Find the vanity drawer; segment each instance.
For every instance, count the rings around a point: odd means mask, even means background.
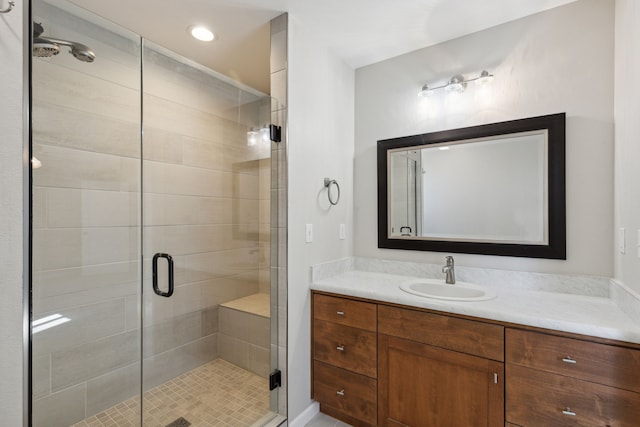
[[[504,361],[504,327],[485,323],[405,309],[380,305],[378,309],[378,331],[382,333],[460,352],[478,356],[498,361]]]
[[[506,333],[506,362],[533,368],[628,390],[640,392],[640,351],[626,348],[589,342],[539,333],[507,328]]]
[[[341,368],[347,369],[373,378],[377,377],[377,334],[373,332],[320,320],[315,320],[313,334],[313,358]]]
[[[640,394],[607,386],[519,366],[506,364],[506,421],[525,427],[577,426],[584,427],[604,426],[627,427],[640,425]]]
[[[333,322],[375,332],[376,330],[377,304],[375,304],[324,295],[314,294],[313,303],[313,315],[315,319]]]
[[[314,361],[314,399],[320,402],[322,406],[326,405],[336,409],[350,416],[375,425],[377,420],[377,385],[376,380],[362,375],[357,374],[316,361]]]

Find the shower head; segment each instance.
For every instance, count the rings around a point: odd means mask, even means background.
[[[77,59],[83,62],[93,62],[95,59],[95,53],[87,46],[83,44],[75,42],[43,36],[41,35],[44,31],[42,25],[38,23],[34,23],[33,55],[37,57],[51,57],[58,54],[60,51],[60,46],[66,46],[70,48],[70,53]]]
[[[95,54],[88,46],[78,43],[74,43],[71,49],[71,54],[77,59],[84,62],[93,62],[95,59]]]
[[[51,57],[57,55],[60,51],[60,47],[56,44],[48,41],[41,38],[37,38],[33,40],[33,55],[37,57]]]

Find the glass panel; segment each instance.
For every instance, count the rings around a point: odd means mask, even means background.
[[[268,381],[272,337],[270,333],[270,249],[271,145],[268,128],[271,105],[269,98],[146,41],[143,51],[143,118],[144,128],[143,151],[144,255],[143,347],[144,425],[165,425],[182,418],[194,425],[214,425],[222,421],[235,426],[251,425],[270,416],[270,395]],[[171,262],[173,266],[173,293],[170,279]],[[154,257],[157,273],[153,281]]]
[[[122,402],[128,402],[109,415],[121,425],[138,425],[140,418],[140,279],[140,38],[62,1],[51,2],[33,1],[33,10],[35,37],[32,77],[33,95],[33,243],[32,322],[33,423],[34,427],[60,427],[86,424],[83,420]],[[91,58],[88,48],[96,55],[93,62],[83,61]]]

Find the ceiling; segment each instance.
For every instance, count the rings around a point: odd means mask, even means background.
[[[72,0],[77,4],[92,11],[184,56],[264,92],[269,93],[269,20],[287,11],[292,19],[314,32],[344,61],[355,68],[367,65],[418,49],[468,34],[548,9],[569,3],[576,0],[250,0]],[[210,43],[196,41],[187,34],[187,27],[194,24],[205,24],[215,32],[219,39]]]

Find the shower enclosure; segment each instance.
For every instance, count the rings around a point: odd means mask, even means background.
[[[278,146],[277,104],[268,96],[234,82],[66,2],[33,1],[35,55],[32,62],[32,275],[31,414],[34,427],[93,426],[246,426],[276,423],[282,407],[278,401],[278,378],[278,306],[278,246],[278,211],[276,178],[282,163],[270,161]]]

